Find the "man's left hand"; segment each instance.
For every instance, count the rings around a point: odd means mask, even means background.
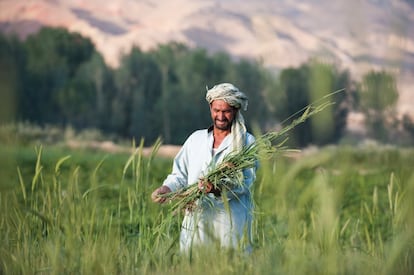
[[[198,187],[201,192],[206,193],[210,193],[213,188],[213,184],[209,182],[203,181],[205,180],[200,180],[198,183]]]

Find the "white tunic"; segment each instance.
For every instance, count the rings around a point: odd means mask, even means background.
[[[228,202],[223,202],[222,197],[216,197],[210,193],[208,195],[210,200],[197,203],[202,206],[197,211],[186,211],[182,224],[182,228],[180,236],[180,249],[184,252],[189,250],[193,245],[210,243],[218,241],[221,246],[237,248],[242,247],[250,250],[251,232],[251,228],[253,205],[250,189],[255,179],[257,167],[243,170],[244,180],[244,187],[238,187],[227,193]],[[195,131],[185,142],[174,160],[172,173],[168,175],[163,184],[167,186],[174,191],[192,184],[197,184],[200,178],[205,175],[208,167],[211,162],[220,162],[225,154],[229,153],[232,147],[232,138],[229,134],[213,154],[213,144],[214,138],[211,130],[205,129]],[[246,133],[246,144],[251,144],[255,139],[250,133]]]

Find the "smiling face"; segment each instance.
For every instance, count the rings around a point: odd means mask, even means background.
[[[210,107],[211,117],[214,124],[214,127],[220,130],[226,131],[230,131],[232,123],[234,119],[237,112],[237,109],[231,106],[226,102],[223,100],[214,100],[210,105]]]

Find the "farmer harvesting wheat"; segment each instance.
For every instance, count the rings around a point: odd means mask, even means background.
[[[248,133],[240,109],[247,110],[248,98],[233,85],[229,83],[224,83],[215,86],[207,91],[206,99],[210,105],[210,111],[213,124],[210,128],[196,131],[189,136],[174,160],[172,173],[167,176],[162,185],[153,192],[151,197],[154,202],[162,203],[168,200],[168,195],[183,189],[191,187],[204,196],[199,196],[192,206],[186,208],[180,236],[180,249],[184,252],[188,251],[193,245],[208,244],[217,242],[224,247],[235,248],[244,247],[249,250],[250,241],[253,204],[250,190],[256,176],[256,165],[228,174],[233,176],[217,177],[213,180],[206,180],[206,176],[213,165],[221,164],[222,168],[230,171],[234,163],[223,163],[223,158],[230,153],[239,152],[245,146],[252,144],[255,140],[252,134]]]

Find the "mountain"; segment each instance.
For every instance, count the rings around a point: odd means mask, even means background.
[[[144,51],[170,41],[182,42],[191,47],[202,47],[211,52],[225,51],[232,56],[259,60],[268,68],[277,70],[292,66],[297,66],[314,56],[336,64],[341,69],[348,69],[356,79],[368,71],[385,69],[395,74],[400,94],[398,106],[400,112],[414,114],[414,39],[414,1],[402,0],[354,0],[344,1],[314,0],[310,1],[300,0],[258,0],[254,1],[234,0],[148,0],[144,1],[130,0],[102,1],[96,0],[0,0],[0,31],[8,33],[14,32],[23,38],[36,31],[42,26],[61,26],[91,38],[110,66],[117,67],[120,53],[127,53],[133,45],[138,45]]]

